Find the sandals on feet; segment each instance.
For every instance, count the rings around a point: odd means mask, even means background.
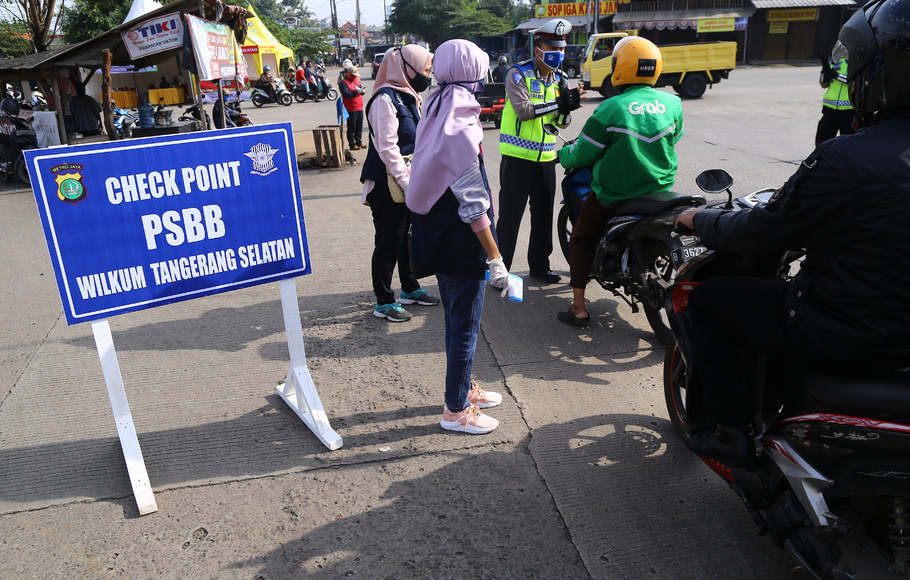
[[[583,319],[578,318],[569,311],[559,312],[557,316],[558,320],[563,323],[575,326],[582,327],[588,327],[590,322],[590,312],[588,317]]]

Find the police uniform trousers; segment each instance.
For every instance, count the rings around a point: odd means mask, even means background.
[[[815,145],[818,146],[823,142],[833,138],[839,134],[844,135],[849,135],[854,133],[854,109],[834,109],[823,105],[822,110],[822,116],[817,125],[817,133],[815,139]]]
[[[528,261],[530,272],[534,274],[543,274],[550,270],[549,257],[553,249],[552,234],[556,179],[556,160],[545,162],[539,162],[503,155],[500,167],[499,217],[496,224],[499,240],[499,249],[507,269],[511,270],[520,226],[526,204],[530,207],[531,223],[528,253]]]

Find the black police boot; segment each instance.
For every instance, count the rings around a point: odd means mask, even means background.
[[[704,424],[695,424],[687,427],[685,443],[697,455],[718,461],[731,466],[746,467],[754,465],[757,460],[756,452],[751,427],[743,427],[716,425],[713,429]]]

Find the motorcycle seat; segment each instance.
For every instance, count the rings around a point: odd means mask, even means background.
[[[809,394],[817,401],[835,408],[877,411],[910,416],[910,370],[895,371],[826,369],[806,369],[804,383]]]
[[[698,207],[706,204],[705,197],[698,195],[692,196],[671,192],[645,194],[619,203],[612,207],[612,214],[617,215],[640,214],[655,214],[683,207]]]

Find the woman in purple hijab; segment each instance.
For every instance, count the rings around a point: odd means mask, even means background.
[[[492,199],[484,167],[481,144],[483,133],[478,117],[481,109],[474,96],[481,91],[489,64],[489,57],[474,44],[465,40],[451,40],[440,45],[434,53],[434,71],[438,84],[425,103],[422,120],[418,127],[406,202],[412,213],[412,260],[436,272],[440,296],[445,312],[445,338],[447,358],[445,404],[440,425],[444,429],[476,434],[488,433],[500,425],[497,420],[484,414],[480,409],[493,407],[503,402],[500,394],[481,389],[471,376],[483,305],[486,270],[491,271],[490,284],[500,290],[508,286],[508,273],[498,249],[492,217]]]

